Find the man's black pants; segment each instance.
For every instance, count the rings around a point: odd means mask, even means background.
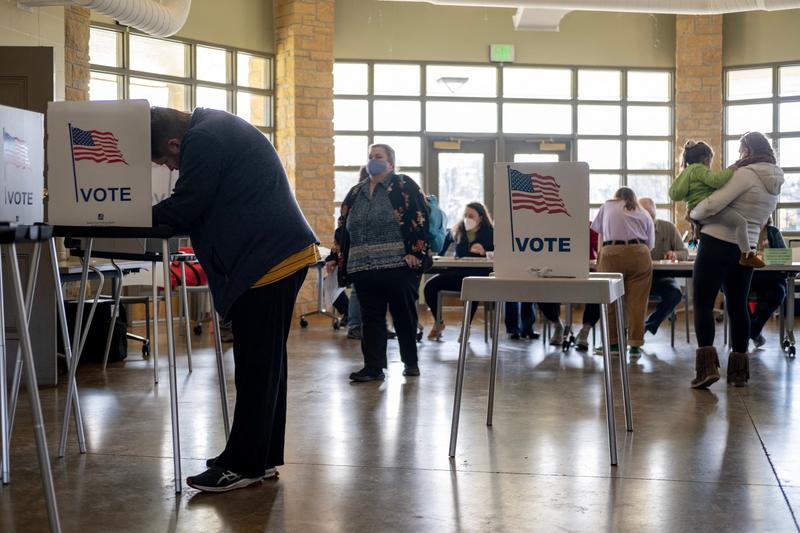
[[[262,287],[249,289],[237,299],[229,313],[232,322],[234,341],[235,381],[237,394],[232,429],[225,449],[215,462],[216,466],[253,478],[262,476],[266,467],[272,467],[284,464],[284,444],[286,419],[287,377],[287,354],[286,347],[295,301],[308,269],[304,268],[290,276]]]
[[[407,267],[360,272],[352,276],[361,307],[362,317],[362,333],[361,344],[365,368],[372,372],[377,372],[387,367],[387,334],[386,315],[387,305],[391,314],[399,345],[401,358],[406,365],[414,367],[418,365],[416,338],[418,317],[417,310],[417,298],[420,278],[416,272]]]

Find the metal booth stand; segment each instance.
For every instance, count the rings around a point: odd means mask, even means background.
[[[2,268],[3,257],[0,257],[0,337],[0,433],[2,460],[2,479],[4,485],[10,482],[9,469],[10,440],[17,397],[23,370],[31,408],[36,445],[50,527],[51,532],[60,532],[61,528],[44,426],[29,330],[29,320],[36,281],[36,272],[41,254],[41,243],[51,239],[52,226],[43,225],[17,226],[8,223],[0,225],[0,245],[5,253],[5,259],[10,269],[12,298],[16,305],[17,326],[19,342],[14,373],[13,393],[10,407],[7,398],[6,353],[5,331],[6,318],[3,299]],[[23,292],[16,247],[16,243],[32,243],[34,248],[25,296]],[[57,257],[51,247],[51,256],[57,272]],[[76,405],[76,420],[80,419],[80,407]],[[67,349],[68,363],[70,357]]]
[[[488,277],[468,277],[463,280],[461,298],[464,302],[464,324],[468,324],[471,307],[475,302],[492,301],[498,306],[505,301],[532,302],[547,301],[556,293],[562,303],[595,303],[601,305],[601,331],[603,347],[605,397],[611,466],[617,464],[616,428],[614,415],[613,392],[608,326],[608,305],[616,302],[622,386],[627,431],[633,430],[627,367],[624,310],[624,288],[622,275],[610,273],[592,273],[588,279],[546,278],[519,280]],[[469,328],[462,327],[463,334],[460,345],[450,440],[449,457],[455,457],[461,402],[469,336]],[[491,367],[486,426],[492,426],[495,384],[497,370],[500,314],[495,312],[491,350]]]
[[[175,340],[173,326],[173,316],[169,285],[170,267],[169,238],[176,235],[175,231],[168,227],[146,228],[122,227],[55,226],[53,235],[64,237],[86,238],[86,244],[83,254],[80,293],[77,309],[75,330],[73,334],[73,344],[76,348],[69,368],[68,395],[65,408],[60,449],[62,457],[66,444],[66,438],[73,400],[78,414],[79,406],[77,396],[76,373],[81,354],[83,343],[77,344],[77,339],[81,339],[83,324],[83,311],[86,301],[85,292],[94,238],[143,238],[160,239],[162,243],[161,255],[148,254],[147,260],[162,262],[165,284],[165,296],[167,347],[173,448],[174,482],[176,494],[182,492],[182,482],[176,367]],[[226,387],[221,354],[221,343],[217,343],[217,365],[226,437],[229,432]],[[157,374],[157,336],[154,348],[154,366]],[[128,254],[120,259],[145,259],[143,256],[133,257]],[[155,276],[153,282],[154,302],[156,294]],[[115,294],[115,304],[119,302],[119,294]],[[157,325],[157,313],[154,313],[154,319]],[[114,318],[118,309],[115,305]],[[80,453],[86,453],[83,446]]]

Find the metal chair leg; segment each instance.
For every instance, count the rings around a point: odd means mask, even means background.
[[[188,369],[191,374],[192,371],[192,357],[191,334],[190,316],[189,312],[188,295],[186,284],[186,277],[185,262],[180,261],[181,273],[181,284],[180,291],[182,303],[183,320],[185,327],[186,346],[188,359]]]
[[[122,287],[122,281],[123,275],[122,271],[116,263],[112,260],[111,262],[115,269],[117,274],[116,277],[112,279],[113,305],[109,327],[107,335],[102,368],[103,372],[106,372],[107,363],[114,331],[116,320],[119,314],[119,308],[121,299]]]
[[[152,341],[151,351],[153,359],[154,383],[158,385],[159,379],[158,359],[159,355],[159,327],[158,322],[159,308],[157,278],[157,272],[156,274],[157,265],[156,261],[151,263],[152,285],[153,315],[153,343]]]

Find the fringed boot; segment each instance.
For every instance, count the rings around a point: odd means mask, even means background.
[[[720,375],[718,369],[720,365],[716,349],[711,345],[706,347],[701,347],[696,350],[696,377],[691,383],[691,387],[697,389],[703,389],[708,387],[720,379]]]
[[[741,387],[745,386],[750,376],[749,373],[749,358],[747,353],[743,353],[731,352],[729,356],[727,372],[727,382],[737,387]]]

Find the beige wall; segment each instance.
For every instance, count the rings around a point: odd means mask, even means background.
[[[374,0],[338,0],[336,6],[335,58],[340,59],[417,60],[479,62],[488,61],[488,49],[490,43],[507,43],[516,45],[516,63],[619,66],[674,67],[675,17],[667,15],[656,16],[631,14],[572,12],[562,20],[559,32],[516,32],[512,22],[513,9],[449,7],[422,3],[399,3]]]
[[[0,46],[46,46],[54,48],[54,93],[56,100],[64,100],[65,89],[64,30],[64,7],[35,8],[29,11],[17,8],[17,0],[0,0]]]
[[[274,53],[274,43],[273,4],[272,0],[226,0],[222,3],[218,0],[193,0],[189,17],[185,25],[176,36],[231,47],[246,49],[270,54]],[[111,19],[92,11],[92,21],[112,23]]]
[[[724,16],[724,30],[723,64],[729,66],[800,60],[800,10],[785,10],[787,11],[741,13]]]

